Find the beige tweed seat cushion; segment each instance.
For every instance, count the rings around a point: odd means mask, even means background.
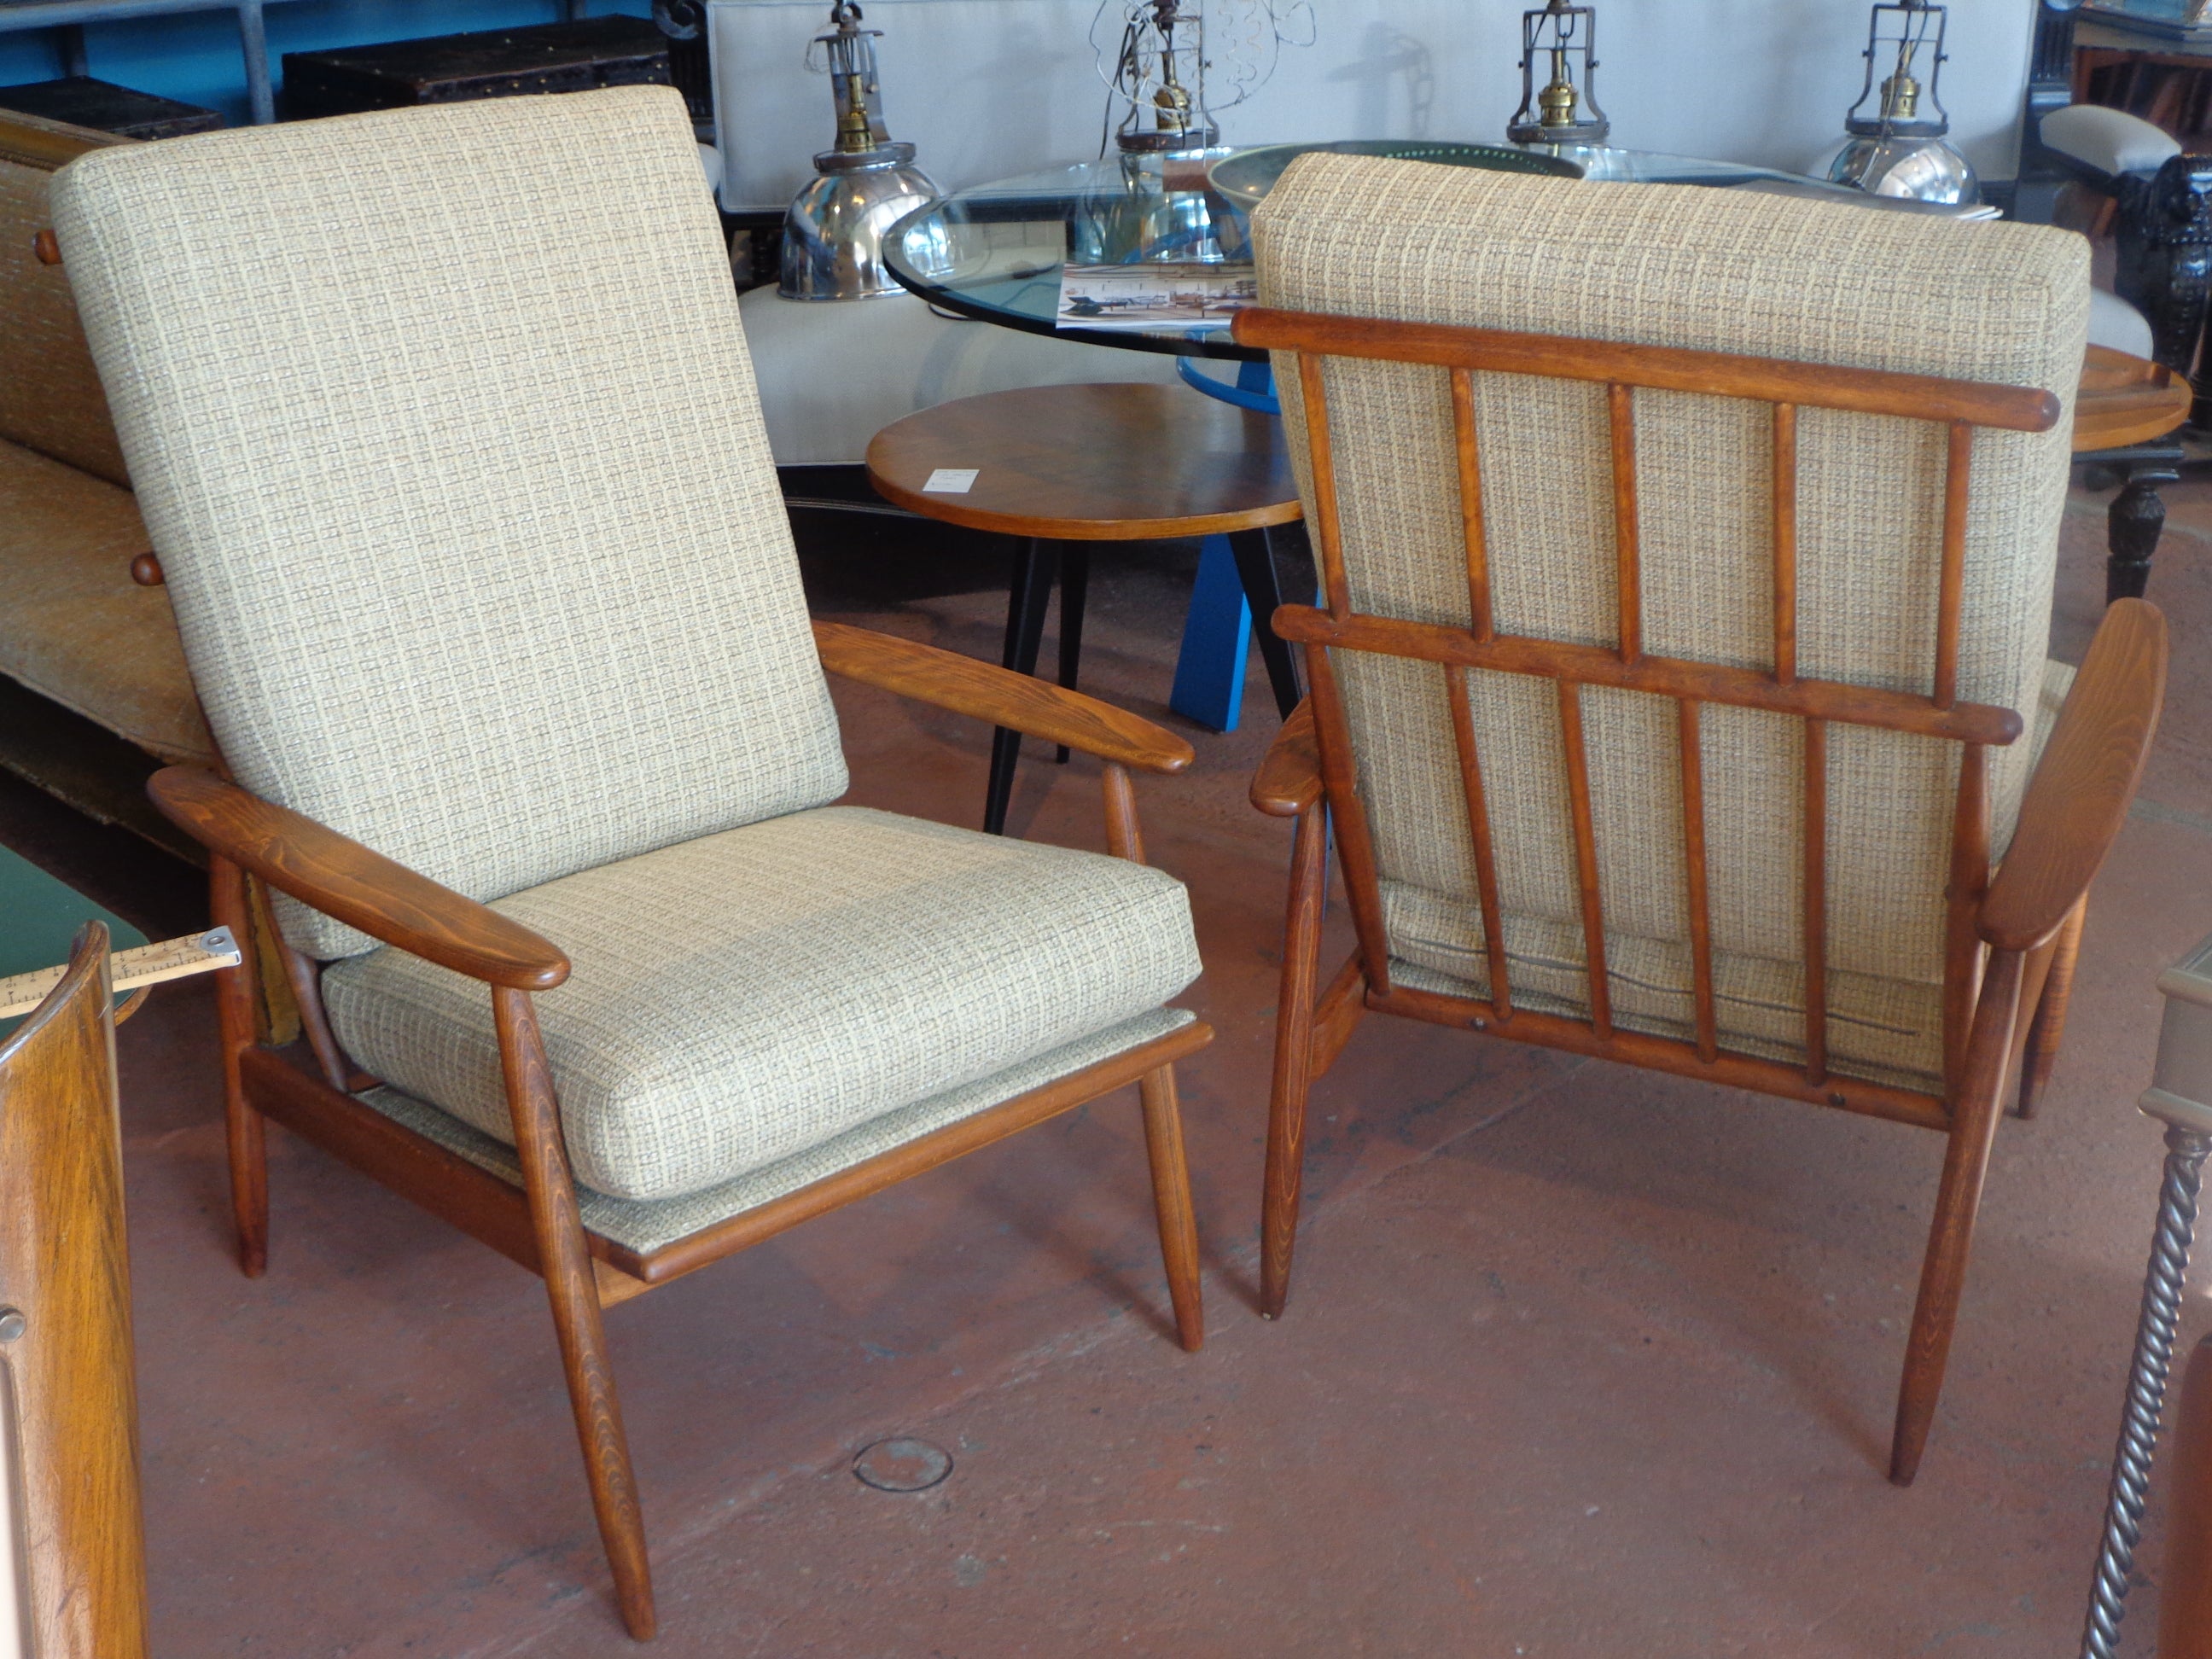
[[[1977,380],[2051,390],[2065,407],[2051,432],[1974,434],[1958,678],[1962,698],[2019,710],[2032,732],[2043,689],[2051,586],[2090,289],[2082,239],[2035,226],[1975,225],[1731,191],[1531,179],[1360,157],[1301,157],[1254,216],[1261,300],[1290,309],[1615,340]],[[1848,1073],[1927,1089],[1939,1071],[1944,892],[1960,745],[1832,722],[1828,731],[1826,912],[1832,1065]],[[1942,424],[1806,409],[1799,415],[1797,669],[1802,676],[1927,694],[1933,672],[1945,438]],[[1773,664],[1771,414],[1763,404],[1651,391],[1633,394],[1644,652],[1759,671]],[[1483,513],[1498,631],[1609,647],[1618,644],[1616,538],[1605,387],[1486,373],[1474,383]],[[1802,721],[1707,703],[1701,743],[1721,1046],[1794,1062],[1803,1056]],[[1486,981],[1472,845],[1443,673],[1433,665],[1344,650],[1334,653],[1370,823],[1393,957],[1465,988]],[[1325,371],[1345,563],[1355,611],[1464,628],[1470,614],[1449,378],[1443,369],[1334,359]],[[1690,939],[1675,708],[1671,698],[1592,687],[1581,693],[1613,1006],[1622,1024],[1678,1037],[1689,1030]],[[1555,688],[1534,677],[1474,672],[1468,700],[1486,783],[1516,1001],[1586,1017],[1585,947]],[[2034,745],[1990,750],[1993,846],[2008,845]]]
[[[536,998],[577,1177],[611,1200],[665,1200],[722,1186],[860,1133],[860,1146],[876,1147],[899,1114],[926,1102],[973,1111],[1162,1033],[1185,1018],[1159,1007],[1200,972],[1185,889],[1166,873],[1120,859],[992,836],[860,808],[834,806],[791,814],[570,875],[495,902],[495,908],[558,943],[574,964],[569,981]],[[477,984],[388,947],[338,963],[323,978],[332,1028],[352,1057],[387,1084],[503,1142],[513,1139],[488,997]]]
[[[131,559],[149,546],[131,491],[23,447],[0,440],[0,672],[168,761],[209,763],[214,757],[165,592],[137,586],[128,574]]]

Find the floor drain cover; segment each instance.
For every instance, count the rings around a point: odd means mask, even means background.
[[[854,1459],[853,1469],[859,1480],[875,1489],[894,1492],[911,1492],[927,1490],[943,1481],[953,1469],[953,1461],[947,1452],[929,1442],[910,1437],[894,1437],[879,1441],[862,1449]]]

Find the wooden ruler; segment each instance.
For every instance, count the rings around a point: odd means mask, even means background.
[[[119,993],[240,963],[240,951],[228,927],[217,927],[208,932],[114,952],[110,959],[112,989]],[[66,967],[57,967],[0,978],[0,1019],[29,1014],[64,980]]]

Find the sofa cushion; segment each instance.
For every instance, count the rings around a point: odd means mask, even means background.
[[[1000,1072],[1158,1006],[1200,971],[1185,891],[1170,876],[1125,860],[1008,839],[860,808],[830,807],[792,814],[582,872],[496,902],[494,908],[539,932],[570,955],[568,982],[537,998],[571,1157],[580,1181],[617,1199],[659,1199],[696,1191],[787,1158],[876,1118]],[[332,1028],[355,1060],[395,1088],[442,1108],[481,1132],[512,1141],[489,996],[481,986],[388,947],[332,966],[323,979]]]
[[[46,188],[58,159],[76,150],[127,144],[129,140],[17,112],[0,111],[0,439],[33,448],[120,486],[129,482],[100,384],[91,360],[64,270],[39,264],[33,251],[35,235],[52,223]]]
[[[165,590],[136,586],[129,574],[130,562],[149,546],[131,492],[21,447],[0,441],[0,672],[167,761],[208,763],[215,751],[198,705]]]

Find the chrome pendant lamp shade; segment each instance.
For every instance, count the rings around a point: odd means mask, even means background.
[[[836,146],[813,158],[818,177],[795,198],[786,216],[779,294],[788,300],[866,300],[902,291],[884,261],[883,246],[893,225],[942,193],[915,163],[915,145],[890,139],[880,117],[880,89],[873,42],[883,32],[862,27],[863,12],[855,0],[838,0],[830,11],[831,30],[816,38],[809,52],[809,67],[826,68],[831,78],[836,118]]]
[[[1944,49],[1947,8],[1927,0],[1897,0],[1872,7],[1863,93],[1845,119],[1848,140],[1829,169],[1830,180],[1861,188],[1873,194],[1968,206],[1979,201],[1978,182],[1972,165],[1948,140],[1948,121],[1937,94],[1941,67],[1948,57]]]

